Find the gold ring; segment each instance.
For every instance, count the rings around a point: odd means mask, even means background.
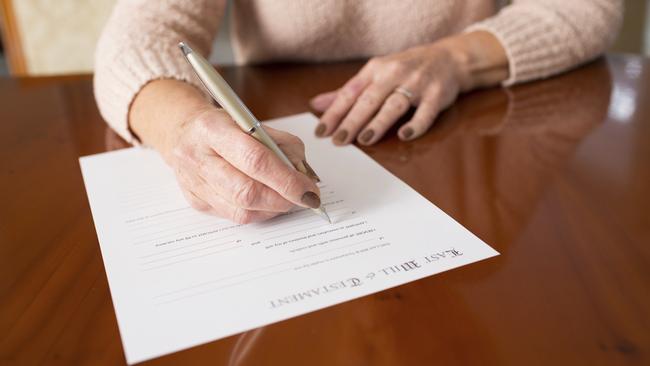
[[[413,101],[413,93],[411,92],[407,89],[403,87],[399,87],[393,92],[399,93],[403,95],[411,102]]]

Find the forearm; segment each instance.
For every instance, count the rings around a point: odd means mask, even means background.
[[[548,77],[567,70],[590,60],[604,52],[615,36],[622,19],[623,9],[623,0],[514,0],[511,5],[504,7],[497,15],[478,22],[468,27],[465,32],[483,31],[493,34],[507,51],[509,66],[509,77],[501,84],[508,85]]]
[[[508,60],[506,52],[498,40],[490,33],[483,31],[474,31],[476,32],[465,33],[446,38],[438,42],[437,46],[445,47],[449,50],[454,60],[459,73],[460,83],[462,91],[468,91],[473,89],[498,85],[509,77]]]
[[[128,119],[130,129],[139,138],[141,142],[154,148],[164,155],[169,151],[174,142],[174,138],[179,135],[179,131],[185,123],[200,113],[213,106],[203,93],[194,86],[188,83],[171,79],[162,79],[150,82],[138,93],[131,106]]]
[[[204,55],[208,55],[222,16],[226,0],[171,0],[159,1],[137,0],[123,0],[117,2],[97,45],[95,58],[94,79],[95,95],[100,112],[112,128],[126,140],[130,142],[137,142],[132,133],[133,127],[128,124],[128,114],[135,98],[145,85],[154,89],[152,80],[163,79],[183,80],[201,87],[199,80],[195,78],[194,73],[178,48],[177,43],[182,40],[191,44],[194,50]]]

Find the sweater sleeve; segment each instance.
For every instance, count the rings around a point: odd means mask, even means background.
[[[505,49],[509,62],[509,78],[503,82],[505,86],[554,75],[591,60],[603,53],[615,38],[622,21],[623,11],[623,0],[514,0],[512,4],[503,8],[497,15],[474,24],[467,28],[466,32],[480,30],[492,33],[500,42]]]
[[[128,114],[131,103],[137,94],[148,82],[156,79],[169,78],[185,81],[200,86],[200,81],[196,77],[179,50],[177,45],[180,40],[187,41],[194,49],[205,56],[209,54],[213,40],[224,12],[225,0],[120,0],[116,4],[97,45],[95,56],[94,92],[101,115],[118,134],[131,143],[138,143],[137,138],[132,134],[128,124]]]

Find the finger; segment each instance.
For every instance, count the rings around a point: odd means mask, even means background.
[[[297,164],[296,167],[300,172],[306,175],[311,179],[317,183],[321,182],[320,178],[314,170],[308,163],[306,160],[303,160]]]
[[[412,119],[403,125],[398,131],[399,138],[406,141],[414,139],[423,135],[432,126],[439,111],[438,104],[433,101],[425,101],[423,100],[418,107]]]
[[[303,174],[288,166],[268,148],[252,137],[244,133],[232,124],[215,124],[207,134],[212,148],[227,161],[244,174],[274,190],[287,200],[303,207],[316,208],[320,206],[320,199],[318,195],[318,188],[313,181]]]
[[[316,127],[315,134],[320,137],[329,136],[336,128],[343,119],[355,102],[364,89],[369,85],[371,80],[365,68],[361,72],[351,79],[338,91],[336,96],[330,107],[326,110],[321,118],[318,126]]]
[[[208,214],[216,215],[216,212],[213,211],[211,206],[191,191],[183,186],[181,186],[181,190],[185,199],[190,205],[194,209],[200,212]]]
[[[244,174],[234,167],[221,157],[214,155],[203,155],[196,164],[195,168],[206,184],[210,186],[214,192],[225,200],[230,206],[237,207],[249,210],[254,210],[276,212],[288,212],[293,206],[293,204],[268,187]]]
[[[211,191],[210,187],[206,187],[204,180],[193,172],[182,168],[177,168],[175,171],[176,177],[183,194],[190,206],[198,211],[226,218],[224,215],[217,214],[220,211],[219,207],[213,207],[213,204],[210,202],[212,197],[217,196],[215,192]]]
[[[369,145],[373,144],[381,139],[391,126],[395,124],[399,118],[407,112],[411,105],[409,99],[403,94],[394,92],[388,97],[378,113],[373,118],[369,124],[365,127],[358,137],[358,141],[364,145]]]
[[[216,195],[211,197],[210,201],[213,208],[212,210],[219,216],[240,224],[245,224],[267,220],[280,214],[279,212],[274,212],[250,210],[239,207],[232,206],[225,200],[221,197]]]
[[[333,142],[338,145],[343,145],[348,143],[355,139],[358,133],[371,119],[394,89],[393,82],[383,82],[381,83],[373,83],[364,90],[342,122],[341,122],[333,136]]]
[[[305,146],[302,140],[296,136],[289,133],[266,126],[263,127],[294,165],[305,159]]]
[[[242,224],[261,221],[269,219],[278,215],[278,212],[273,212],[249,210],[239,207],[235,207],[230,204],[211,189],[202,178],[197,175],[187,174],[176,174],[186,198],[192,207],[202,212],[230,220]]]
[[[316,182],[320,182],[320,179],[315,172],[307,162],[305,156],[305,146],[301,139],[296,136],[286,132],[268,127],[264,127],[267,132],[274,140],[296,168],[296,169]]]
[[[219,195],[228,201],[230,205],[247,209],[280,212],[285,212],[292,208],[293,204],[263,184],[254,180],[234,167],[220,156],[211,148],[200,149],[189,145],[175,151],[175,164],[177,177],[184,182],[189,191],[195,191],[195,185],[206,184],[212,189],[213,193]],[[213,130],[208,130],[207,136],[213,135]],[[220,130],[229,130],[221,126]],[[210,124],[213,126],[218,124]]]
[[[337,91],[331,91],[324,93],[320,94],[311,99],[309,103],[312,109],[319,113],[322,113],[330,107],[334,101],[336,97]]]

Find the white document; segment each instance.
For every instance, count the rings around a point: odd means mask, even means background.
[[[242,332],[376,292],[493,256],[498,253],[354,146],[335,147],[329,139],[314,138],[313,132],[317,119],[310,113],[270,121],[269,126],[293,133],[305,142],[309,162],[322,179],[321,198],[334,224],[329,224],[308,209],[300,209],[263,223],[240,225],[196,212],[186,203],[171,171],[153,150],[133,148],[84,157],[80,161],[127,360],[135,363]]]

